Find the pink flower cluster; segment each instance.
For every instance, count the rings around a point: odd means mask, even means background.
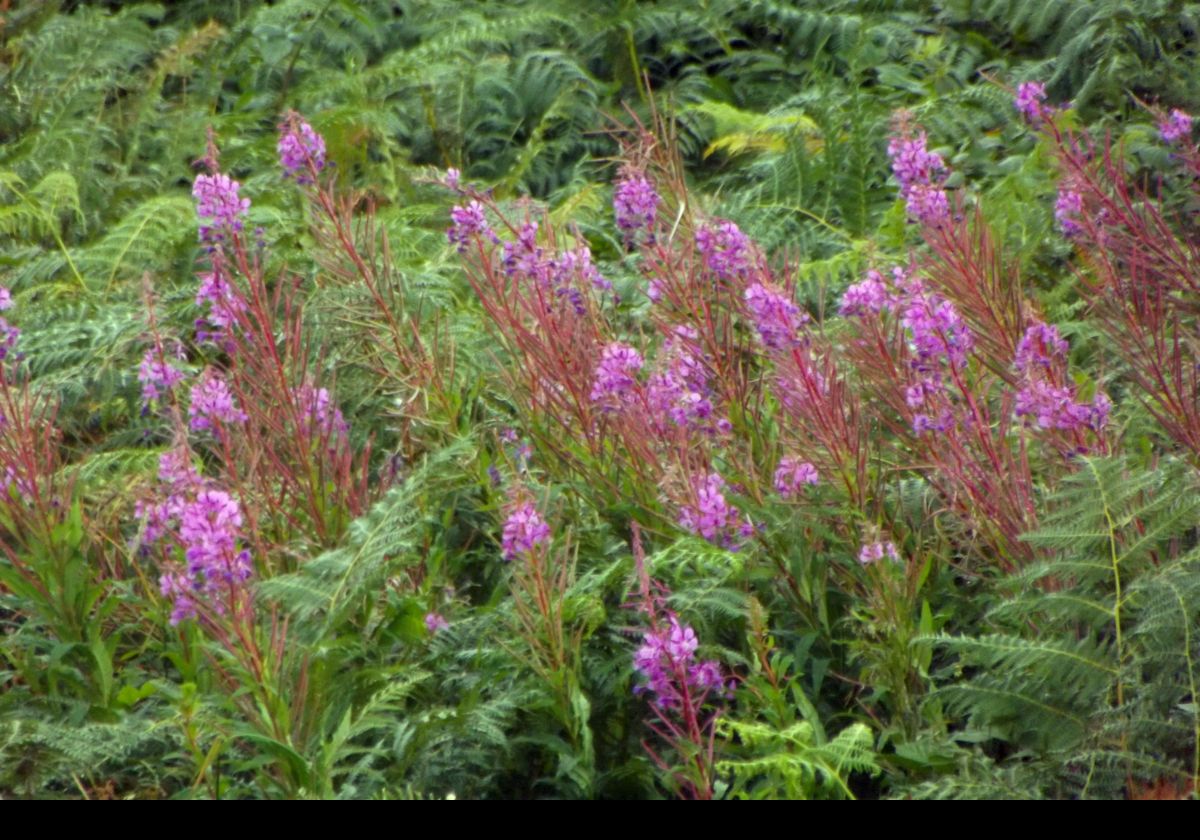
[[[865,567],[878,562],[886,557],[895,562],[900,562],[899,552],[892,541],[867,543],[862,545],[858,557],[859,563]]]
[[[1046,97],[1045,87],[1043,83],[1034,81],[1021,83],[1018,87],[1014,105],[1027,124],[1036,128],[1041,124],[1046,115],[1046,110],[1043,104]]]
[[[145,353],[138,370],[138,379],[142,386],[142,398],[144,407],[148,407],[163,394],[169,392],[185,378],[185,373],[171,365],[162,355],[161,348],[148,348]],[[181,349],[176,357],[181,357]]]
[[[160,591],[175,602],[170,620],[173,625],[196,615],[199,598],[203,598],[217,614],[226,614],[226,605],[240,596],[245,582],[252,576],[253,568],[249,551],[237,548],[243,520],[239,503],[228,494],[218,490],[201,490],[194,499],[183,504],[179,514],[178,539],[184,551],[186,574],[177,570],[165,572],[160,579]]]
[[[612,285],[591,261],[591,250],[585,245],[553,255],[537,244],[538,225],[534,222],[527,222],[519,228],[516,242],[505,242],[501,264],[506,276],[516,281],[532,281],[553,294],[555,298],[567,301],[578,315],[585,311],[581,287],[585,284],[597,291],[611,291]]]
[[[866,279],[848,288],[839,308],[843,314],[854,315],[891,310],[898,311],[902,326],[906,329],[913,356],[910,365],[914,379],[905,386],[905,402],[913,410],[912,429],[918,434],[934,431],[946,431],[954,426],[955,417],[945,390],[945,371],[963,368],[974,345],[974,336],[952,303],[927,289],[919,279],[896,267],[893,271],[893,288],[889,290],[880,272],[870,271]]]
[[[715,424],[709,377],[698,343],[699,334],[694,328],[680,324],[663,343],[661,351],[656,361],[656,372],[650,376],[647,385],[647,401],[651,410],[655,413],[655,423],[660,431],[665,430],[669,424],[708,434],[727,431],[727,421],[717,420]]]
[[[225,614],[227,605],[235,603],[243,594],[245,582],[252,576],[253,568],[249,551],[239,548],[243,518],[240,505],[230,494],[207,483],[192,466],[191,455],[186,446],[179,446],[160,456],[159,477],[167,492],[163,500],[155,504],[139,503],[138,514],[145,522],[144,535],[146,542],[156,542],[169,533],[183,553],[184,567],[168,566],[160,577],[160,592],[173,601],[172,624],[194,617],[201,602],[218,615]]]
[[[689,702],[698,706],[710,691],[726,689],[724,676],[720,665],[716,660],[697,661],[695,655],[699,642],[694,630],[686,625],[681,625],[675,615],[668,614],[666,626],[657,631],[647,631],[643,637],[643,644],[635,653],[633,659],[635,669],[642,674],[647,682],[635,688],[636,693],[648,691],[653,694],[655,704],[664,709],[677,709]]]
[[[1159,123],[1159,132],[1163,141],[1170,144],[1175,144],[1190,139],[1193,127],[1193,118],[1185,112],[1179,109],[1173,109],[1170,114]]]
[[[777,492],[785,499],[798,495],[804,485],[816,485],[819,480],[818,471],[811,463],[803,462],[798,458],[791,456],[785,456],[780,462],[774,476],[774,486]]]
[[[612,342],[604,347],[594,378],[590,397],[593,402],[603,403],[607,408],[614,408],[627,401],[637,388],[637,372],[641,370],[644,362],[640,353],[631,346],[618,342]]]
[[[475,237],[482,237],[493,242],[498,242],[498,238],[492,230],[486,218],[483,205],[478,200],[473,200],[464,206],[455,206],[451,211],[452,227],[447,230],[447,238],[451,244],[455,244],[460,252],[465,252],[470,241]]]
[[[299,184],[311,182],[310,170],[320,172],[326,166],[326,148],[324,138],[314,130],[310,124],[296,118],[289,118],[280,125],[280,138],[277,145],[277,152],[286,177],[296,179]]]
[[[678,522],[681,528],[706,540],[732,550],[736,549],[739,541],[747,538],[753,534],[753,526],[748,520],[738,521],[738,510],[729,504],[724,495],[726,484],[723,478],[716,472],[694,479],[692,490],[693,503],[680,506]]]
[[[946,168],[941,156],[926,149],[927,137],[923,131],[913,136],[906,131],[890,140],[888,154],[891,159],[893,172],[900,185],[901,195],[905,200],[909,219],[925,225],[936,226],[949,220],[949,202],[942,185]]]
[[[766,284],[757,283],[748,287],[744,294],[746,305],[764,346],[773,350],[782,350],[790,348],[799,342],[798,332],[809,317],[788,296]]]
[[[882,275],[877,270],[870,270],[862,281],[850,285],[844,293],[839,306],[839,313],[844,316],[864,316],[870,313],[878,314],[890,306],[892,302]]]
[[[551,535],[549,527],[532,503],[522,502],[513,507],[508,516],[503,527],[502,542],[502,555],[504,560],[512,561],[533,551],[536,547],[549,544]]]
[[[238,318],[246,308],[246,304],[241,295],[219,269],[201,276],[195,300],[196,306],[207,306],[207,316],[196,320],[197,341],[210,341],[223,346],[228,343],[231,330],[237,325]]]
[[[4,361],[15,346],[20,334],[20,330],[11,324],[4,318],[0,316],[0,361]],[[0,311],[5,311],[14,306],[10,291],[6,288],[0,286]]]
[[[1112,403],[1104,393],[1097,393],[1091,403],[1076,403],[1074,385],[1057,383],[1062,381],[1069,347],[1066,341],[1062,339],[1056,327],[1036,321],[1027,328],[1017,348],[1014,367],[1024,381],[1016,396],[1015,413],[1017,417],[1033,417],[1039,428],[1071,431],[1086,428],[1099,432],[1107,423]]]
[[[334,403],[328,390],[324,388],[318,389],[305,382],[295,392],[296,403],[300,416],[300,433],[306,436],[329,441],[331,447],[337,439],[344,439],[349,432],[349,428],[340,409]]]
[[[1055,218],[1063,235],[1069,238],[1076,236],[1084,230],[1078,220],[1083,212],[1083,201],[1081,193],[1064,185],[1059,188],[1055,206]]]
[[[642,172],[626,172],[618,181],[614,189],[613,203],[617,227],[624,232],[627,241],[631,242],[642,231],[652,233],[660,197],[650,181]]]
[[[242,424],[248,419],[246,414],[237,408],[234,398],[225,380],[211,368],[205,371],[200,380],[191,390],[191,401],[189,407],[189,426],[192,431],[200,431],[213,428],[221,424]]]
[[[753,255],[751,240],[731,221],[718,219],[714,225],[702,225],[695,233],[697,249],[704,259],[704,265],[722,280],[729,281],[737,279],[745,279],[751,272]]]
[[[570,288],[572,278],[576,277],[585,282],[598,292],[612,292],[612,282],[603,276],[593,262],[590,249],[585,244],[575,249],[562,251],[555,260],[554,267],[557,289]]]
[[[197,203],[197,214],[203,221],[199,229],[201,241],[211,243],[221,242],[227,232],[242,231],[244,218],[250,208],[250,201],[239,197],[240,183],[221,173],[213,175],[198,175],[193,186],[193,196]]]

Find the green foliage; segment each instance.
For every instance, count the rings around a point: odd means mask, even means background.
[[[713,693],[716,793],[739,798],[956,798],[1119,797],[1155,785],[1186,793],[1200,780],[1200,560],[1196,469],[1169,456],[1079,296],[1068,243],[1051,239],[1057,171],[1017,124],[1008,85],[1041,78],[1080,129],[1115,130],[1148,173],[1174,164],[1133,114],[1135,101],[1197,109],[1197,4],[1154,0],[952,0],[946,3],[785,0],[633,0],[422,3],[388,0],[189,1],[172,3],[25,3],[6,10],[0,30],[0,285],[13,291],[21,364],[39,405],[55,406],[55,467],[35,480],[61,489],[34,538],[11,513],[23,490],[0,471],[0,797],[649,798],[678,790],[652,709],[629,662],[646,628],[631,602],[631,522],[644,516],[645,568],[663,588],[663,605],[699,634],[699,657],[720,660],[735,685]],[[867,463],[861,508],[823,478],[801,504],[784,503],[767,489],[789,432],[769,398],[734,420],[754,438],[721,462],[751,532],[736,552],[675,531],[667,490],[616,474],[556,425],[516,430],[534,445],[528,458],[497,438],[530,410],[506,390],[510,364],[444,235],[451,195],[432,174],[454,166],[509,213],[581,237],[618,293],[604,339],[657,337],[667,323],[644,300],[647,267],[610,221],[617,130],[635,123],[666,129],[680,157],[688,214],[730,217],[757,240],[820,333],[837,339],[836,298],[868,268],[908,261],[918,250],[888,168],[889,120],[907,109],[976,200],[1033,301],[1072,340],[1072,367],[1085,391],[1100,380],[1121,408],[1109,458],[1074,456],[1037,487],[1038,529],[1024,537],[1041,561],[1003,580],[977,574],[934,484],[890,445]],[[259,538],[252,622],[235,639],[198,620],[171,625],[158,577],[178,558],[144,542],[140,513],[170,440],[165,404],[143,414],[137,365],[156,336],[183,349],[177,365],[189,375],[223,361],[224,350],[195,340],[196,274],[205,267],[190,190],[210,127],[227,171],[253,203],[245,234],[273,294],[295,279],[307,373],[319,374],[348,421],[365,488],[361,515],[317,548],[299,534],[302,513]],[[323,135],[352,223],[335,234],[313,222],[311,194],[278,174],[276,126],[294,107]],[[539,498],[555,533],[552,597],[499,556],[505,507],[526,491]],[[854,560],[861,540],[885,525],[903,535],[905,565],[863,568]],[[336,246],[344,234],[377,273],[374,288]],[[211,478],[224,441],[206,436],[195,462]],[[731,367],[766,376],[745,343]],[[878,419],[862,435],[889,436]]]
[[[1195,585],[1200,554],[1195,547],[1195,525],[1200,507],[1194,471],[1188,466],[1171,462],[1152,469],[1138,468],[1121,458],[1083,458],[1081,467],[1056,494],[1043,525],[1026,539],[1046,552],[1048,560],[1012,580],[1016,593],[990,610],[990,623],[1003,632],[938,638],[937,643],[954,657],[934,696],[947,712],[964,716],[972,742],[994,738],[1014,752],[1008,766],[1025,764],[1030,779],[1047,794],[1109,797],[1119,795],[1130,780],[1148,782],[1195,779],[1200,730],[1194,702],[1198,648],[1194,632],[1200,612],[1200,588]]]
[[[718,764],[718,771],[732,773],[736,795],[740,798],[782,798],[791,800],[821,798],[855,798],[846,780],[851,773],[874,773],[878,768],[874,758],[874,744],[870,730],[863,723],[853,723],[828,742],[821,740],[815,727],[805,720],[782,730],[760,724],[721,720],[718,732],[724,737],[734,737],[754,758],[723,761]]]

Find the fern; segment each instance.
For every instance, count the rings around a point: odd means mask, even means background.
[[[970,637],[941,637],[934,640],[956,658],[953,675],[934,695],[947,711],[963,715],[971,731],[1002,740],[1039,758],[1061,792],[1087,796],[1118,795],[1127,780],[1194,779],[1200,740],[1194,697],[1198,648],[1194,630],[1200,617],[1200,587],[1194,583],[1200,564],[1194,530],[1200,508],[1193,471],[1183,465],[1169,462],[1156,469],[1137,469],[1121,458],[1082,458],[1081,467],[1055,495],[1042,527],[1025,538],[1051,554],[1051,559],[1013,579],[1016,595],[991,610],[991,620],[1006,632]]]
[[[855,798],[847,781],[852,773],[877,773],[873,739],[870,730],[862,723],[851,724],[830,740],[822,741],[811,722],[801,721],[781,730],[761,724],[720,719],[717,724],[718,735],[737,739],[743,751],[755,756],[751,758],[719,761],[717,765],[718,772],[732,774],[735,795],[741,798],[775,798],[798,799],[829,798]]]

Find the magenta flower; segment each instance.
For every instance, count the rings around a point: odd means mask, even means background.
[[[839,306],[839,313],[845,316],[861,316],[871,313],[879,313],[889,306],[891,300],[882,276],[877,270],[869,270],[864,280],[850,286],[846,289]]]
[[[238,409],[226,382],[216,373],[209,368],[191,391],[191,402],[189,406],[189,426],[194,432],[212,428],[216,424],[239,424],[248,420],[247,415]]]
[[[1045,115],[1044,102],[1046,97],[1045,86],[1040,82],[1024,82],[1019,85],[1014,103],[1015,107],[1024,119],[1026,123],[1033,127],[1039,126]]]
[[[674,328],[672,335],[665,340],[656,361],[656,370],[648,379],[646,389],[647,402],[655,417],[656,431],[661,435],[671,425],[709,434],[721,431],[724,421],[715,418],[708,369],[703,360],[696,330],[690,326],[680,325]]]
[[[159,586],[161,594],[173,602],[173,606],[169,621],[172,626],[176,626],[181,622],[195,617],[199,595],[196,591],[191,578],[182,572],[178,571],[166,571],[159,577]]]
[[[149,348],[145,353],[142,361],[139,366],[138,379],[142,386],[142,398],[144,406],[148,406],[164,393],[169,392],[186,377],[184,372],[176,368],[160,356],[159,352],[154,348]]]
[[[1056,326],[1046,324],[1036,320],[1026,330],[1018,344],[1014,365],[1017,373],[1028,374],[1040,369],[1050,368],[1053,362],[1065,359],[1070,347],[1061,336]]]
[[[603,349],[600,361],[595,372],[590,398],[593,402],[620,403],[628,399],[637,386],[636,374],[643,367],[643,359],[640,353],[632,347],[618,342],[612,342]]]
[[[549,544],[551,537],[550,529],[532,503],[525,502],[518,505],[512,509],[503,527],[502,541],[503,559],[507,561],[515,560],[520,556],[532,552],[536,547]]]
[[[12,325],[0,316],[0,361],[4,361],[15,347],[21,333],[20,329]]]
[[[947,222],[950,216],[949,200],[944,189],[932,184],[916,184],[909,189],[906,196],[906,210],[910,219],[924,225],[931,226],[937,226]]]
[[[224,344],[232,327],[237,324],[239,316],[246,308],[246,303],[238,291],[220,271],[200,275],[201,280],[195,299],[196,306],[207,306],[208,310],[206,318],[197,320],[197,341],[212,341],[218,344]]]
[[[184,507],[180,520],[180,539],[184,546],[189,572],[194,575],[201,574],[208,585],[217,582],[229,583],[246,581],[251,575],[248,552],[236,550],[243,519],[238,502],[227,493],[217,490],[201,490],[193,501]]]
[[[570,287],[574,277],[588,284],[597,292],[611,292],[613,287],[611,282],[601,274],[599,270],[592,262],[591,251],[585,244],[576,249],[564,251],[556,257],[553,263],[553,269],[555,277],[556,291]]]
[[[910,219],[919,223],[933,226],[941,224],[949,219],[949,200],[941,186],[946,168],[941,156],[926,149],[927,136],[922,132],[914,136],[906,133],[892,138],[888,147],[888,154],[892,161],[893,172],[900,186],[901,197],[905,199],[907,212]]]
[[[657,631],[647,631],[643,637],[643,643],[633,655],[633,666],[647,681],[634,689],[635,693],[649,692],[655,695],[654,702],[661,708],[679,708],[689,700],[697,706],[703,703],[706,695],[711,691],[724,688],[724,677],[719,663],[711,660],[700,662],[694,661],[699,642],[694,630],[686,625],[681,625],[675,614],[668,614],[666,625]]]
[[[748,521],[738,521],[737,510],[729,504],[724,495],[725,481],[718,473],[712,473],[695,479],[692,490],[695,504],[685,504],[680,507],[678,521],[680,527],[713,543],[732,549],[736,546],[737,537],[749,537],[754,530]]]
[[[786,295],[763,284],[756,283],[748,287],[744,294],[746,304],[764,346],[770,349],[779,350],[787,349],[798,343],[798,333],[802,325],[808,320],[806,314]]]
[[[308,182],[312,179],[306,172],[323,170],[326,164],[326,151],[325,140],[308,124],[293,115],[280,125],[280,137],[277,147],[278,155],[286,177],[295,178],[299,184]]]
[[[0,311],[7,310],[13,306],[13,302],[9,288],[0,287]]]
[[[243,229],[243,220],[250,207],[250,201],[239,197],[240,184],[221,173],[213,175],[198,175],[193,186],[193,195],[197,203],[197,214],[201,218],[200,237],[202,241],[216,243],[223,239],[226,232],[237,232]]]
[[[750,240],[731,220],[717,220],[715,225],[703,225],[695,233],[697,249],[704,259],[705,266],[723,280],[744,279],[751,271],[752,245]]]
[[[428,633],[432,635],[438,632],[449,628],[449,622],[440,614],[436,612],[428,612],[423,619]]]
[[[504,243],[502,263],[506,276],[515,279],[530,279],[542,285],[547,285],[553,272],[552,260],[546,256],[545,252],[537,243],[538,224],[534,222],[527,222],[521,226],[517,233],[517,241]]]
[[[295,393],[297,408],[300,415],[300,433],[306,436],[314,436],[320,439],[330,439],[331,446],[334,440],[343,438],[348,434],[349,428],[340,410],[333,401],[327,389],[317,389],[306,382],[298,388]]]
[[[460,252],[465,252],[471,239],[478,236],[488,239],[494,243],[499,241],[486,219],[484,208],[480,202],[473,200],[465,206],[455,206],[451,211],[452,227],[447,230],[447,238],[451,244],[456,244]]]
[[[179,445],[165,452],[160,456],[158,477],[163,483],[177,490],[199,487],[201,478],[192,461],[192,452],[184,445]]]
[[[943,160],[938,154],[926,150],[927,136],[923,131],[914,136],[899,135],[889,141],[888,154],[891,160],[893,172],[901,187],[902,194],[907,195],[908,190],[915,185],[927,185],[941,179],[941,174],[947,169]]]
[[[804,485],[816,485],[819,480],[818,472],[812,464],[791,456],[785,456],[780,462],[774,476],[774,486],[777,492],[785,499],[798,494]]]
[[[944,362],[957,366],[965,365],[968,352],[973,348],[973,335],[951,302],[935,294],[922,292],[910,295],[903,301],[902,323],[909,331],[912,344],[917,356],[917,364],[924,369]]]
[[[862,545],[858,558],[861,565],[866,566],[876,563],[886,557],[896,562],[900,562],[900,556],[894,543],[889,542],[876,542]]]
[[[1193,118],[1185,112],[1179,109],[1175,109],[1170,112],[1169,116],[1163,119],[1159,124],[1160,135],[1163,141],[1170,144],[1174,144],[1190,139],[1193,126]]]
[[[1107,423],[1111,402],[1104,393],[1097,394],[1092,404],[1076,403],[1074,387],[1056,386],[1044,380],[1038,379],[1026,383],[1016,394],[1015,416],[1035,418],[1038,428],[1070,431],[1087,428],[1100,432]]]
[[[656,209],[660,199],[652,183],[641,172],[630,172],[622,177],[617,183],[614,190],[613,203],[617,226],[624,232],[627,240],[631,240],[641,231],[652,232],[655,220]]]
[[[1060,186],[1055,206],[1055,218],[1063,235],[1069,238],[1076,236],[1082,232],[1083,228],[1077,219],[1083,214],[1083,199],[1080,193],[1064,186]]]

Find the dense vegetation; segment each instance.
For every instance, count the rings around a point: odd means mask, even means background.
[[[1200,795],[1200,157],[1188,112],[1200,109],[1200,3],[1133,0],[414,2],[304,0],[130,4],[35,2],[0,6],[0,797],[1183,798]]]

